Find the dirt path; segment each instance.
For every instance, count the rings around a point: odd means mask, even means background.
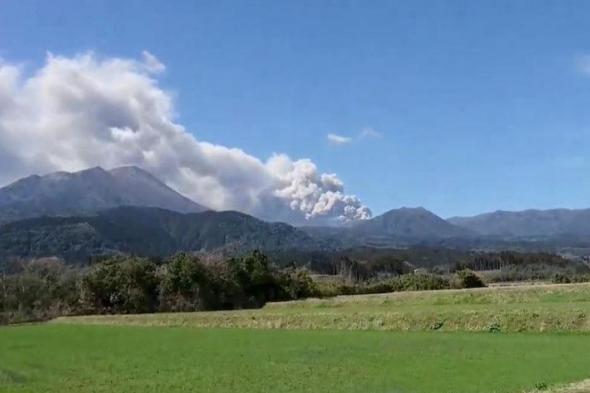
[[[590,379],[571,384],[564,387],[550,390],[546,392],[553,393],[590,393]],[[531,393],[541,392],[543,391],[536,391]]]

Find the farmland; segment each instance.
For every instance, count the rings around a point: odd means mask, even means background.
[[[187,313],[176,313],[58,318],[57,323],[83,323],[164,326],[262,328],[305,329],[311,330],[316,329],[419,331],[430,330],[516,333],[514,332],[590,332],[590,284],[572,284],[568,285],[534,285],[461,290],[405,292],[389,294],[348,296],[268,304],[260,310],[253,310]]]
[[[588,392],[590,338],[589,332],[590,284],[536,285],[465,290],[432,291],[340,297],[268,304],[263,309],[212,312],[67,317],[40,324],[0,328],[0,392],[30,392],[209,392],[214,393],[237,392],[298,392],[516,393],[560,388],[575,382],[579,388],[568,392]]]
[[[590,341],[586,335],[411,332],[308,331],[237,329],[206,329],[116,326],[36,325],[0,329],[0,391],[5,392],[216,392],[336,392],[491,393],[531,391],[537,386],[550,386],[581,380],[589,376],[587,357]]]

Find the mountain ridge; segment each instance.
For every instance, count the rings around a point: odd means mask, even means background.
[[[518,211],[511,211],[499,210],[468,217],[451,217],[447,221],[475,232],[482,236],[494,236],[508,238],[524,238],[570,236],[590,236],[590,209],[574,209],[559,208],[546,210],[536,209],[530,209]]]
[[[267,251],[297,249],[304,250],[329,249],[330,245],[309,235],[304,231],[284,223],[269,223],[240,212],[230,211],[208,211],[197,213],[181,213],[158,208],[146,207],[123,206],[98,212],[94,215],[85,216],[51,217],[46,216],[16,221],[0,226],[0,257],[30,257],[55,256],[70,260],[83,261],[90,257],[118,253],[127,253],[146,256],[167,256],[181,251],[192,252],[224,252],[233,255],[256,249]]]
[[[125,166],[106,170],[97,166],[76,172],[55,172],[44,176],[32,175],[18,180],[0,189],[0,224],[16,223],[1,228],[15,239],[29,239],[10,231],[28,228],[32,237],[28,244],[32,249],[45,242],[44,248],[49,251],[55,249],[46,239],[52,239],[59,244],[77,244],[82,248],[94,249],[87,241],[91,239],[101,245],[97,249],[127,252],[176,251],[202,249],[207,251],[233,247],[237,250],[256,246],[283,249],[287,247],[306,249],[364,246],[379,247],[405,247],[414,245],[454,248],[495,248],[519,247],[526,242],[532,247],[586,246],[590,237],[590,209],[531,209],[513,212],[500,210],[471,217],[453,217],[446,220],[423,207],[399,207],[369,219],[343,223],[339,227],[299,226],[266,221],[238,212],[208,212],[199,216],[190,215],[206,212],[206,208],[175,191],[149,172],[134,166]],[[59,220],[60,217],[72,217],[72,220]]]
[[[400,207],[402,208],[392,209],[380,215],[370,219],[354,223],[352,227],[355,232],[370,235],[388,236],[411,239],[431,239],[442,238],[469,237],[473,235],[470,231],[450,223],[432,212],[422,207]]]
[[[201,212],[209,209],[182,195],[148,172],[136,166],[116,167],[108,171],[100,167],[95,167],[75,172],[55,172],[43,176],[35,175],[20,179],[0,189],[0,223],[41,216],[69,216],[93,214],[101,210],[122,206],[139,206],[158,207],[181,212]]]

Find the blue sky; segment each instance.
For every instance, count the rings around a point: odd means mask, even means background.
[[[376,214],[398,206],[424,206],[443,216],[464,215],[499,209],[590,207],[590,184],[588,150],[590,139],[590,54],[590,2],[578,1],[383,1],[124,1],[18,1],[0,1],[0,58],[33,67],[43,64],[47,50],[64,56],[92,50],[102,56],[137,57],[146,49],[167,66],[161,85],[175,94],[180,123],[202,140],[238,148],[263,159],[278,151],[294,158],[310,158],[325,172],[336,172],[345,183],[346,191],[360,197]],[[348,143],[334,144],[326,139],[329,133],[351,138]],[[363,129],[373,128],[381,136],[359,137]]]

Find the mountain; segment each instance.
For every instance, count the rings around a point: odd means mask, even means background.
[[[362,246],[381,247],[401,247],[418,246],[460,249],[544,249],[555,250],[590,247],[590,209],[580,210],[557,209],[551,210],[529,210],[517,212],[498,211],[471,217],[456,217],[445,220],[422,207],[394,209],[372,219],[356,221],[336,227],[295,227],[285,224],[265,222],[237,212],[213,212],[180,194],[146,171],[131,165],[107,171],[98,167],[72,173],[58,172],[43,176],[29,176],[0,189],[0,256],[38,256],[57,255],[69,258],[82,258],[103,253],[119,252],[149,255],[166,255],[180,251],[215,251],[234,253],[255,248],[270,250],[331,250]]]
[[[567,209],[554,209],[550,210],[500,211],[469,217],[454,217],[447,220],[451,223],[473,231],[483,236],[493,236],[503,238],[561,238],[565,237],[576,238],[582,238],[590,236],[590,209],[573,210]]]
[[[121,253],[149,256],[166,256],[179,252],[214,251],[230,255],[237,254],[256,249],[266,251],[295,249],[300,250],[328,250],[330,245],[309,235],[304,231],[283,223],[268,223],[245,214],[231,211],[220,212],[210,211],[184,214],[158,208],[140,207],[120,207],[101,211],[93,216],[41,217],[11,222],[0,227],[0,258],[56,256],[72,261],[86,261],[92,256]]]
[[[354,223],[350,230],[353,236],[366,242],[371,243],[415,243],[440,239],[459,238],[467,238],[474,235],[471,231],[448,222],[431,212],[421,207],[415,208],[402,207],[404,208],[394,209],[374,218]]]
[[[127,166],[107,171],[99,167],[72,173],[66,172],[58,172],[43,176],[34,175],[17,181],[0,189],[0,223],[41,216],[68,216],[92,214],[101,210],[122,206],[138,206],[157,207],[185,213],[206,211],[205,207],[196,203],[180,194],[149,173],[137,167]]]

